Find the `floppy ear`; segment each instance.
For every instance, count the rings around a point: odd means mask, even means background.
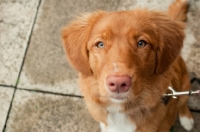
[[[155,23],[156,25],[159,38],[159,42],[157,52],[156,68],[155,72],[158,74],[163,72],[166,71],[176,58],[180,53],[180,51],[183,45],[184,34],[184,30],[185,26],[183,22],[173,20],[168,16],[164,14],[160,13],[155,13]]]
[[[105,12],[100,11],[90,14],[89,13],[84,15],[76,20],[71,22],[68,26],[63,29],[62,34],[62,38],[64,46],[68,59],[73,67],[78,71],[85,75],[91,75],[92,73],[90,68],[88,55],[87,44],[90,37],[90,35],[94,25],[98,20],[104,13]]]

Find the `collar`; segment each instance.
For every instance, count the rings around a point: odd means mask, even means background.
[[[166,105],[167,105],[171,97],[171,96],[168,96],[172,94],[172,97],[175,99],[178,97],[174,96],[173,97],[173,93],[176,91],[170,86],[168,86],[168,89],[164,95],[162,96],[161,101],[163,103]]]
[[[167,105],[171,97],[167,96],[163,96],[161,99],[161,102],[166,105]]]

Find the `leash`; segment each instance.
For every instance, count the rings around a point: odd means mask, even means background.
[[[200,94],[200,90],[192,91],[187,91],[177,92],[170,86],[167,88],[173,93],[164,94],[164,96],[171,96],[175,99],[178,97],[176,96],[189,95],[196,94]]]
[[[168,88],[171,92],[172,93],[163,94],[165,95],[161,98],[161,102],[162,102],[166,105],[167,105],[170,99],[170,97],[174,98],[175,99],[178,97],[176,96],[189,95],[189,96],[195,94],[199,94],[200,96],[200,90],[192,91],[186,91],[176,92],[170,85]]]

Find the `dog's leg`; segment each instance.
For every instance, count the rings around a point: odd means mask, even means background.
[[[187,104],[188,100],[189,97],[187,96],[181,96],[179,100],[179,107],[180,105],[179,113],[179,117],[180,123],[183,127],[185,129],[188,131],[189,131],[193,128],[194,122],[193,117],[189,109]],[[190,76],[186,75],[183,78],[183,79],[182,83],[183,81],[182,88],[180,89],[185,90],[190,90],[190,86],[191,88],[190,84],[189,77]]]
[[[180,123],[183,127],[185,129],[188,131],[192,130],[194,123],[194,121],[191,113],[187,105],[187,103],[185,103],[185,105],[180,109],[179,113],[179,117]]]

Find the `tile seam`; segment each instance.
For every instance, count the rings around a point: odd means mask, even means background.
[[[68,94],[59,93],[46,91],[40,90],[29,89],[23,88],[17,88],[18,90],[22,90],[32,92],[36,92],[46,94],[56,95],[61,96],[70,97],[83,98],[84,98],[84,97],[80,95]]]
[[[23,59],[21,65],[17,79],[18,80],[15,85],[16,89],[19,83],[19,80],[21,75],[21,71],[22,72],[26,57],[30,43],[33,32],[37,18],[39,10],[41,3],[42,0],[39,0],[37,7],[37,8],[34,19],[33,18],[33,22],[30,33],[28,37],[27,46],[25,50]]]
[[[0,87],[13,88],[15,88],[15,86],[10,85],[6,85],[0,84]]]
[[[34,25],[35,25],[38,14],[38,13],[41,3],[42,0],[39,0],[36,11],[35,16],[33,20],[33,21],[30,33],[28,37],[28,39],[27,46],[25,50],[23,59],[21,65],[17,79],[18,80],[19,80],[23,67],[25,60],[25,59],[27,52],[30,42],[34,27]],[[5,122],[3,129],[3,131],[1,132],[5,132],[6,130],[7,125],[10,114],[10,110],[11,112],[13,102],[17,88],[19,82],[17,81],[14,87],[13,86],[14,90],[11,100],[9,108],[7,114]],[[6,84],[5,86],[7,87]]]

